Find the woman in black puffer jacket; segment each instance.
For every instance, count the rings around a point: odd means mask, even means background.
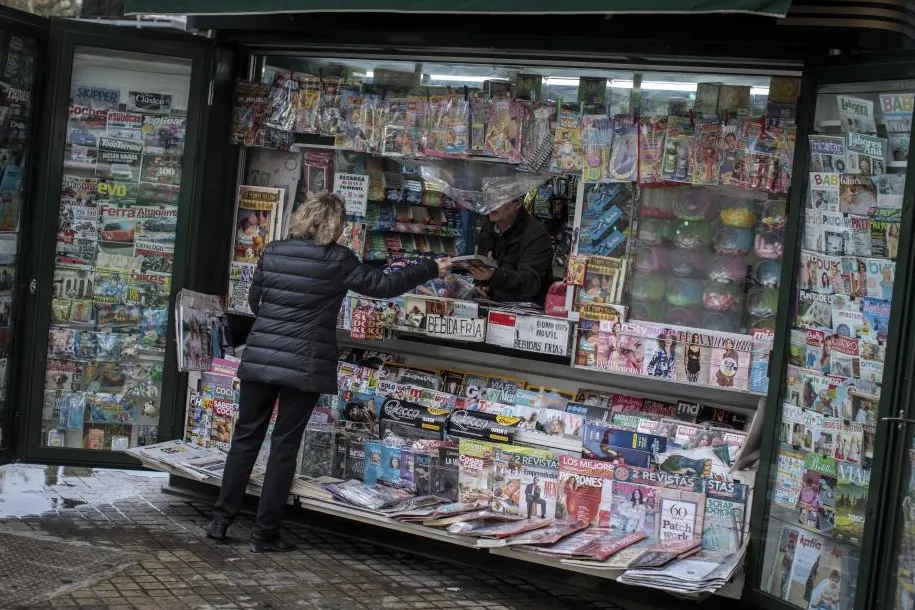
[[[276,400],[279,404],[265,478],[249,549],[255,552],[291,551],[295,546],[280,537],[278,532],[296,467],[296,460],[303,432],[319,395],[337,393],[337,374],[336,318],[348,289],[375,298],[392,298],[447,272],[451,260],[427,261],[390,274],[360,262],[351,250],[336,243],[346,223],[344,202],[339,196],[326,193],[303,204],[291,215],[290,238],[268,244],[257,266],[248,298],[256,318],[237,374],[241,381],[239,415],[226,465],[220,494],[207,535],[221,540],[241,507],[248,481],[267,430]]]

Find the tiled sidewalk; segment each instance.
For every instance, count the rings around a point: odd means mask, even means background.
[[[295,608],[329,610],[473,609],[488,610],[594,610],[607,609],[646,610],[655,606],[620,600],[619,587],[611,590],[571,575],[564,584],[553,584],[533,575],[529,581],[496,569],[453,564],[393,550],[291,522],[286,533],[297,539],[298,551],[279,555],[256,555],[248,552],[245,544],[251,520],[243,518],[230,530],[236,541],[218,545],[202,535],[209,513],[209,502],[163,493],[167,478],[155,474],[21,465],[0,466],[0,533],[15,533],[57,541],[59,548],[68,548],[67,542],[87,543],[100,550],[117,551],[130,560],[127,569],[71,583],[67,590],[48,598],[11,607],[36,609],[53,607],[222,610],[258,608]],[[7,602],[0,593],[0,609]]]

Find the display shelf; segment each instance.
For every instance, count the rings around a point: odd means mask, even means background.
[[[477,546],[474,538],[450,534],[442,530],[409,523],[404,523],[379,515],[331,502],[299,497],[298,502],[304,509],[380,527],[394,531],[418,536],[470,548],[484,550]]]
[[[417,223],[397,223],[387,226],[376,225],[367,229],[371,232],[396,233],[436,236],[446,238],[453,238],[458,236],[458,231],[449,227],[435,224]]]
[[[338,345],[342,347],[377,350],[434,359],[446,365],[461,364],[476,368],[485,367],[510,371],[519,376],[527,375],[548,377],[572,382],[584,386],[632,391],[650,398],[661,400],[692,400],[707,405],[745,413],[754,413],[758,407],[762,394],[689,384],[681,382],[663,381],[656,378],[592,370],[568,366],[557,366],[556,362],[543,361],[521,356],[486,352],[458,344],[441,344],[409,339],[391,339],[383,341],[363,341],[351,339],[348,332],[337,330]]]

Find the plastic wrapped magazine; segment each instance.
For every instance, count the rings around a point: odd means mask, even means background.
[[[391,487],[379,485],[366,485],[360,481],[350,480],[340,484],[328,484],[324,487],[333,495],[335,499],[355,506],[376,511],[396,504],[411,496],[408,492]]]
[[[523,517],[512,515],[498,513],[494,513],[488,510],[479,510],[477,511],[448,515],[432,519],[424,520],[422,525],[432,527],[444,527],[459,523],[467,522],[471,521],[492,523],[497,522],[515,522],[522,521]],[[472,501],[474,502],[457,503],[467,506],[482,504],[485,506],[485,501]]]
[[[427,508],[419,508],[415,510],[403,512],[392,517],[398,520],[408,522],[416,521],[421,522],[447,518],[457,515],[476,512],[480,511],[486,507],[485,502],[480,502],[462,503],[458,502],[456,503],[449,503]]]
[[[309,425],[305,431],[300,472],[301,476],[316,477],[329,476],[333,474],[336,430],[332,427],[323,425],[319,426]]]
[[[484,519],[475,520],[456,523],[448,527],[448,532],[466,536],[499,539],[547,527],[554,522],[548,519],[528,519],[504,523],[498,523],[494,524]]]
[[[488,546],[540,545],[553,544],[568,536],[587,528],[589,524],[581,521],[575,521],[571,522],[555,522],[545,527],[511,536],[486,545]]]

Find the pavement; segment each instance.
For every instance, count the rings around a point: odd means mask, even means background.
[[[332,524],[306,514],[287,519],[285,534],[295,539],[299,550],[285,554],[251,554],[245,544],[251,528],[251,513],[244,513],[229,532],[235,540],[223,544],[204,538],[212,498],[169,492],[167,475],[157,473],[13,464],[0,467],[0,608],[31,609],[55,608],[217,610],[274,608],[316,610],[415,610],[468,609],[493,610],[663,610],[691,603],[650,596],[649,592],[567,573],[552,574],[475,560],[472,549],[464,555],[445,547],[430,547],[428,542],[393,541],[402,551],[373,537],[375,533],[335,519]]]

